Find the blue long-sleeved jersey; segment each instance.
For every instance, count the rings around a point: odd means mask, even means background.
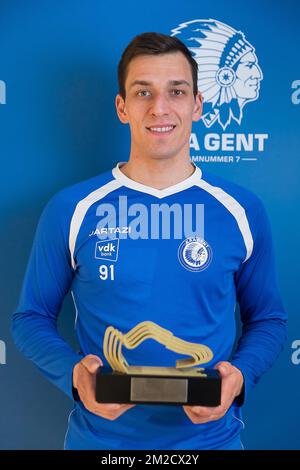
[[[34,362],[44,375],[74,400],[65,442],[66,449],[222,449],[239,435],[242,425],[241,406],[249,390],[272,365],[282,348],[286,335],[286,316],[278,290],[270,226],[264,209],[259,199],[248,190],[202,171],[198,166],[190,177],[161,191],[136,182],[124,175],[118,164],[114,169],[60,191],[47,204],[40,219],[24,281],[19,304],[13,316],[12,330],[16,346]],[[213,360],[204,366],[213,367],[218,361],[229,360],[243,372],[245,386],[243,395],[236,399],[222,419],[205,424],[193,424],[179,405],[137,405],[112,422],[89,412],[73,394],[72,375],[74,365],[88,354],[98,355],[107,366],[102,347],[105,330],[110,325],[125,333],[144,320],[150,320],[171,331],[183,340],[208,345],[214,353]],[[129,365],[174,365],[179,356],[150,339],[136,349],[123,352]],[[56,322],[64,297],[71,289],[76,311],[76,331],[81,351],[76,353],[57,332]],[[244,331],[237,347],[233,352],[236,335],[235,309],[238,301]]]

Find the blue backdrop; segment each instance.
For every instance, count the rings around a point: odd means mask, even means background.
[[[252,190],[263,200],[271,220],[276,251],[281,291],[289,317],[289,337],[284,351],[270,372],[266,374],[251,394],[244,410],[245,424],[242,439],[247,449],[300,449],[299,429],[300,411],[300,323],[298,289],[300,259],[298,245],[300,192],[299,185],[299,120],[300,104],[299,18],[300,9],[298,0],[241,0],[185,1],[173,0],[144,2],[115,0],[112,4],[98,0],[29,1],[0,1],[0,74],[1,224],[0,369],[0,449],[62,449],[71,402],[43,378],[33,365],[22,357],[15,348],[9,333],[11,315],[16,307],[37,221],[46,202],[59,189],[111,168],[118,161],[128,160],[130,142],[128,129],[119,122],[115,112],[114,99],[117,92],[117,66],[121,53],[132,38],[141,32],[152,31],[178,35],[190,47],[196,47],[188,41],[188,29],[195,20],[214,19],[216,28],[229,28],[241,32],[253,54],[253,63],[236,70],[237,78],[233,87],[238,95],[239,110],[228,110],[228,117],[207,114],[207,119],[194,124],[191,139],[191,155],[196,163]],[[60,318],[60,332],[74,345],[74,306],[67,296]],[[219,83],[233,78],[219,74]],[[199,70],[205,59],[199,55]],[[208,106],[210,101],[209,93],[204,94]],[[200,82],[205,90],[205,75]]]

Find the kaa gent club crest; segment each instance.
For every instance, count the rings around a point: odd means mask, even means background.
[[[185,269],[192,271],[202,271],[208,267],[211,262],[212,258],[212,251],[210,245],[204,240],[197,237],[191,237],[184,240],[180,245],[178,251],[178,257],[180,262]]]
[[[244,34],[223,23],[213,19],[203,20],[199,19],[183,23],[171,31],[173,36],[177,36],[189,49],[198,64],[198,88],[204,97],[204,106],[202,120],[207,128],[211,127],[217,121],[224,131],[233,120],[240,124],[243,116],[243,108],[248,102],[257,100],[259,93],[260,81],[264,78],[259,66],[254,47],[246,40]]]

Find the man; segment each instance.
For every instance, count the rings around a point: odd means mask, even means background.
[[[278,293],[270,228],[262,205],[256,196],[241,187],[203,172],[190,162],[189,141],[192,123],[201,118],[202,98],[197,89],[197,65],[187,48],[177,38],[155,33],[145,33],[135,37],[123,53],[119,66],[119,93],[116,98],[117,113],[122,123],[130,125],[131,147],[129,161],[118,165],[112,170],[59,192],[50,200],[40,219],[19,305],[13,317],[13,332],[15,341],[20,350],[37,365],[47,378],[75,400],[64,445],[68,449],[241,449],[240,432],[242,428],[241,407],[249,391],[275,360],[282,348],[286,333],[286,316]],[[215,358],[206,366],[218,368],[222,378],[221,406],[211,408],[170,405],[134,405],[100,404],[95,401],[95,373],[100,365],[107,365],[102,348],[105,329],[111,325],[125,333],[144,320],[153,321],[186,341],[204,344],[212,349]],[[78,355],[57,333],[56,321],[64,297],[71,288],[76,310],[76,330],[81,349]],[[158,365],[174,365],[174,354],[155,342],[145,342],[137,350],[125,352],[129,364]],[[231,354],[236,339],[235,302],[239,302],[243,331],[236,350]]]

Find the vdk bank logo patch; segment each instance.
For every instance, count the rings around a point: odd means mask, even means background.
[[[109,239],[107,240],[99,241],[96,243],[95,250],[95,258],[97,259],[113,261],[117,261],[118,257],[119,245],[119,239]]]
[[[185,269],[192,271],[202,271],[208,267],[211,262],[212,258],[212,250],[209,244],[204,240],[197,237],[191,237],[184,240],[180,245],[178,251],[178,257],[181,264]]]

